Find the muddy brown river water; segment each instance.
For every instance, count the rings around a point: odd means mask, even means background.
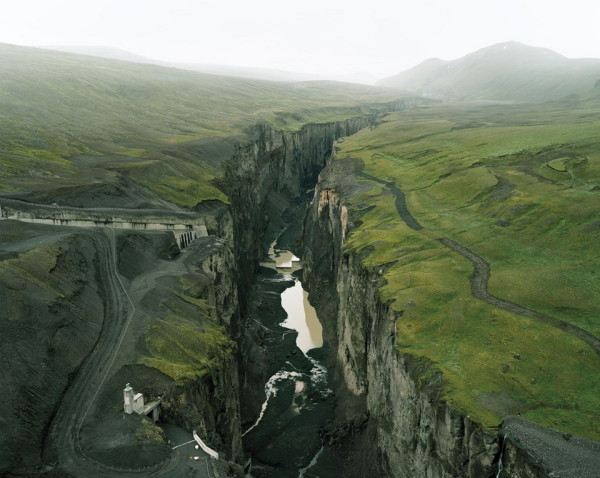
[[[329,387],[327,371],[321,359],[323,351],[323,329],[315,310],[308,300],[308,293],[304,290],[301,281],[292,274],[301,268],[301,261],[289,251],[276,249],[274,243],[269,250],[269,260],[260,265],[278,273],[265,275],[259,282],[277,284],[285,283],[291,285],[280,293],[281,306],[285,312],[285,320],[278,319],[275,323],[268,323],[268,317],[261,318],[261,324],[282,335],[277,341],[289,339],[289,351],[280,359],[279,368],[268,380],[264,387],[264,401],[256,419],[244,432],[244,447],[253,456],[251,477],[298,477],[311,476],[310,470],[316,463],[323,449],[320,431],[326,421],[331,415],[332,393]],[[296,334],[295,343],[291,341]]]

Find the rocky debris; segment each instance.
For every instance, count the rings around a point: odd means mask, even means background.
[[[369,418],[368,413],[365,412],[351,418],[347,421],[342,422],[331,420],[325,425],[321,431],[321,435],[324,444],[330,446],[341,442],[351,435],[355,435],[361,432],[367,425]]]
[[[534,478],[540,477],[565,478],[598,478],[600,474],[600,443],[574,437],[567,433],[544,427],[518,416],[504,417],[500,432],[505,437],[504,470],[503,476],[529,477]]]

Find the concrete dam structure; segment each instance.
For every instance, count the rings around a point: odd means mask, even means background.
[[[204,217],[191,213],[174,213],[170,216],[168,211],[146,211],[118,209],[112,210],[65,208],[57,206],[36,205],[17,201],[4,200],[0,207],[0,219],[11,219],[29,223],[71,227],[92,228],[100,227],[121,230],[154,231],[172,231],[180,249],[184,249],[194,240],[200,237],[207,237],[209,233]]]

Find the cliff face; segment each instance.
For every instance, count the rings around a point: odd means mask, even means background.
[[[188,430],[196,430],[203,439],[225,459],[239,462],[243,456],[241,442],[241,428],[239,408],[239,392],[237,366],[237,362],[234,357],[228,357],[222,361],[220,365],[214,368],[205,376],[184,386],[174,388],[163,397],[163,409],[169,421],[176,423]]]
[[[369,419],[370,436],[376,436],[379,472],[391,476],[491,476],[495,470],[494,460],[499,450],[497,437],[485,433],[467,418],[455,413],[438,399],[440,377],[436,376],[426,384],[416,382],[425,365],[409,356],[398,355],[395,348],[395,316],[378,298],[380,271],[365,271],[358,256],[343,252],[343,242],[355,219],[349,216],[344,197],[355,194],[362,188],[357,182],[349,183],[343,169],[357,165],[348,164],[339,169],[332,163],[322,174],[304,226],[304,260],[309,286],[316,299],[321,298],[322,311],[334,324],[338,362],[348,389],[354,394],[365,398]],[[226,182],[232,208],[235,241],[241,284],[249,283],[256,264],[263,255],[265,233],[269,223],[309,186],[332,152],[334,140],[368,126],[374,119],[368,117],[337,123],[307,126],[295,133],[280,131],[265,125],[257,125],[249,131],[250,141],[238,150],[227,172]]]
[[[202,415],[200,422],[215,446],[224,451],[230,460],[237,461],[242,459],[241,428],[239,396],[238,363],[235,355],[230,355],[217,364],[202,381],[201,384],[194,384],[185,392]],[[231,242],[225,239],[218,239],[215,244],[214,251],[201,261],[200,267],[211,280],[209,290],[208,301],[215,309],[218,321],[225,329],[230,337],[236,337],[239,333],[238,327],[240,322],[236,264]],[[231,218],[228,213],[222,221],[231,226]],[[228,227],[223,228],[224,237],[232,237]]]
[[[376,454],[380,457],[378,473],[384,476],[463,477],[478,477],[493,476],[496,470],[495,460],[499,452],[498,437],[485,432],[469,420],[454,411],[440,399],[441,376],[435,375],[426,380],[420,379],[428,367],[427,363],[396,351],[395,323],[397,316],[377,297],[384,266],[371,270],[364,268],[359,254],[343,251],[344,238],[360,218],[350,215],[344,201],[360,192],[361,186],[351,175],[351,170],[360,167],[355,160],[332,162],[322,173],[305,221],[303,241],[303,258],[309,290],[316,301],[319,315],[334,331],[339,371],[350,393],[364,397],[369,418],[369,436],[375,437]]]
[[[247,141],[239,146],[227,169],[224,182],[226,191],[231,202],[235,242],[235,252],[238,259],[238,270],[242,284],[249,284],[256,265],[264,253],[265,232],[270,221],[276,221],[292,202],[314,183],[327,158],[331,155],[334,139],[351,134],[372,123],[374,116],[365,116],[344,121],[322,124],[310,124],[295,132],[282,131],[265,124],[258,124],[249,129]]]
[[[123,274],[130,263],[149,262],[150,269],[143,271],[150,278],[158,276],[152,289],[145,291],[145,297],[138,306],[147,317],[158,314],[164,318],[150,327],[151,332],[157,324],[171,321],[170,310],[176,310],[179,327],[190,325],[189,335],[197,338],[196,342],[190,342],[201,355],[202,360],[194,365],[204,371],[197,378],[163,384],[155,381],[140,382],[140,387],[146,387],[152,396],[161,395],[163,415],[168,421],[176,423],[188,430],[197,430],[201,437],[225,458],[236,461],[242,458],[239,405],[238,372],[234,342],[228,338],[238,335],[239,315],[238,288],[236,266],[233,252],[231,215],[224,207],[216,218],[212,236],[196,239],[177,259],[167,264],[141,260],[148,256],[146,242],[135,241],[138,247],[120,247],[119,261]],[[170,249],[156,239],[152,248],[153,254]],[[120,242],[127,244],[138,238],[138,234],[131,233]],[[158,335],[174,333],[171,325],[164,330],[158,330]],[[214,335],[205,339],[199,334],[200,330]],[[147,283],[153,280],[142,277],[137,282]],[[129,266],[127,270],[136,271],[141,268]]]
[[[141,424],[126,426],[122,418],[122,388],[129,381],[148,398],[163,397],[164,416],[197,432],[227,459],[241,459],[241,445],[237,362],[234,342],[227,336],[234,336],[239,323],[236,264],[233,253],[231,215],[222,207],[208,223],[214,236],[199,238],[180,255],[171,232],[123,231],[108,235],[101,231],[27,224],[19,221],[0,221],[4,248],[0,255],[0,362],[4,365],[0,374],[0,397],[4,403],[0,417],[0,474],[38,475],[42,450],[44,463],[61,466],[62,455],[54,453],[57,432],[66,421],[58,418],[69,392],[77,388],[77,374],[91,352],[102,341],[103,333],[115,328],[107,320],[115,291],[110,279],[118,272],[136,307],[131,328],[115,358],[116,365],[97,395],[76,401],[91,406],[80,436],[85,458],[126,468],[132,463],[123,458],[123,441],[104,439],[108,436],[123,438],[131,447],[145,447],[146,454],[137,453],[135,465],[145,466],[144,458],[153,464],[161,459],[149,455],[154,442],[131,432],[140,429]],[[195,337],[200,347],[195,350],[199,363],[189,363],[198,371],[196,379],[175,381],[142,357],[149,358],[148,346],[163,347],[165,364],[178,353],[177,342],[192,343]],[[88,476],[85,466],[75,463],[64,467],[78,476]],[[190,333],[177,336],[177,330],[183,328]],[[173,334],[177,337],[170,343],[166,338]],[[108,253],[114,249],[116,257]]]
[[[246,130],[246,137],[237,147],[233,156],[227,165],[222,185],[231,203],[235,249],[241,283],[250,283],[253,272],[264,251],[264,233],[270,222],[277,222],[293,201],[302,195],[307,188],[313,188],[319,174],[332,152],[334,141],[339,138],[350,135],[374,123],[379,115],[392,111],[397,111],[432,102],[423,98],[414,97],[376,106],[371,114],[362,113],[357,117],[341,121],[317,124],[307,124],[297,131],[293,132],[277,129],[265,123],[256,124]]]

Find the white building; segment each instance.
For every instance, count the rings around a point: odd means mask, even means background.
[[[125,413],[130,414],[134,412],[140,414],[144,414],[144,398],[142,393],[135,394],[133,388],[127,382],[124,392],[124,409]]]

